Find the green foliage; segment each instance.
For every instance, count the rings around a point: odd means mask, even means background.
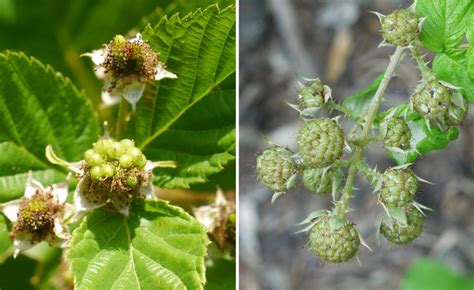
[[[67,258],[71,263],[77,289],[200,289],[205,281],[204,258],[208,241],[204,227],[181,209],[170,205],[162,200],[134,206],[134,216],[126,217],[99,209],[84,219],[80,227],[75,230],[70,249],[67,254]]]
[[[208,261],[206,264],[206,272],[207,282],[204,290],[229,290],[236,289],[235,273],[236,269],[235,260],[217,259],[213,261]]]
[[[1,124],[0,137],[0,146],[2,153],[0,157],[0,201],[6,201],[23,195],[27,172],[32,169],[35,178],[47,184],[57,182],[65,177],[65,173],[48,162],[44,153],[45,147],[50,143],[61,158],[72,160],[80,160],[85,149],[90,146],[99,134],[99,126],[97,117],[90,103],[83,94],[76,89],[67,78],[56,72],[50,66],[45,66],[35,59],[27,58],[24,54],[8,52],[0,55],[0,73],[2,77],[0,81],[0,120]]]
[[[420,259],[411,264],[406,273],[400,285],[400,290],[443,290],[447,289],[460,290],[470,290],[474,288],[474,279],[471,277],[464,276],[454,272],[445,265],[440,262],[433,259],[426,259]]]
[[[387,153],[392,159],[396,161],[398,165],[412,163],[418,159],[423,154],[425,154],[435,150],[441,150],[447,147],[451,141],[457,140],[459,133],[457,127],[452,127],[446,130],[442,130],[436,126],[432,125],[428,126],[425,120],[416,113],[409,111],[409,104],[403,104],[379,114],[378,113],[376,122],[378,123],[389,114],[393,112],[393,116],[399,117],[406,116],[407,122],[412,134],[411,143],[411,148],[402,151],[387,149]]]
[[[342,105],[348,108],[353,111],[357,115],[363,115],[368,109],[376,91],[381,82],[383,78],[383,73],[376,78],[372,84],[365,88],[355,93],[350,96],[346,97],[342,103]]]
[[[436,57],[433,63],[433,70],[438,78],[461,88],[460,91],[469,102],[474,102],[474,65],[472,43],[474,39],[473,35],[474,17],[474,3],[470,0],[418,0],[416,4],[416,11],[419,16],[426,17],[420,37],[420,39],[426,48],[437,53]],[[468,43],[462,43],[466,37]]]
[[[204,10],[200,10],[183,18],[178,15],[163,19],[154,27],[148,26],[143,33],[143,38],[148,41],[153,49],[161,52],[160,60],[166,63],[169,70],[178,75],[177,80],[165,80],[158,82],[152,92],[147,91],[138,105],[136,113],[130,124],[130,131],[138,146],[144,149],[144,154],[153,160],[175,160],[180,165],[175,169],[156,169],[154,182],[159,186],[171,188],[180,187],[188,188],[193,184],[207,182],[209,177],[221,171],[235,160],[235,9],[234,5],[221,11],[217,6],[212,6]]]
[[[466,33],[466,29],[473,4],[471,0],[416,0],[416,13],[421,16],[426,17],[421,31],[420,38],[426,48],[439,53],[455,49],[462,41]]]
[[[469,57],[465,54],[467,56],[457,59],[453,58],[448,55],[443,53],[437,55],[433,62],[433,70],[437,77],[458,87],[460,87],[460,91],[467,100],[472,103],[474,102],[474,75],[472,74],[473,68],[469,68],[468,65],[473,61],[472,56],[472,48],[469,52]]]

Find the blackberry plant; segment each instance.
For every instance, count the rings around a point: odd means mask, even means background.
[[[330,193],[333,204],[332,210],[318,210],[311,213],[300,225],[307,225],[300,232],[309,232],[309,246],[314,254],[323,261],[331,263],[345,262],[356,256],[361,244],[370,249],[361,237],[356,224],[348,219],[350,201],[353,196],[353,183],[357,174],[366,177],[372,186],[375,197],[385,213],[378,221],[376,230],[377,236],[380,232],[389,242],[400,245],[409,243],[421,235],[425,207],[415,200],[421,182],[427,182],[415,174],[414,163],[418,157],[431,151],[442,149],[459,136],[456,126],[461,125],[468,112],[469,103],[474,102],[474,85],[472,43],[472,25],[468,25],[468,12],[472,1],[466,0],[458,2],[462,9],[447,1],[437,1],[437,5],[431,5],[431,1],[419,0],[412,7],[395,11],[387,15],[375,13],[380,18],[382,45],[393,46],[394,52],[386,69],[370,86],[338,102],[332,99],[330,88],[322,83],[320,79],[304,79],[300,86],[296,105],[289,105],[300,112],[300,117],[304,122],[296,138],[298,151],[292,155],[291,166],[309,191],[318,193],[318,197]],[[421,75],[419,83],[403,104],[381,111],[380,106],[386,90],[398,64],[403,56],[415,59]],[[363,156],[369,145],[377,142],[382,142],[388,155],[397,164],[381,172],[366,164]],[[270,171],[269,166],[261,167],[261,160],[265,160],[267,164],[281,164],[281,158],[269,155],[267,150],[257,160],[257,170],[262,184],[269,186],[261,176],[264,170]],[[436,53],[432,66],[428,65],[423,49]],[[275,191],[272,201],[281,196],[280,188],[289,189],[280,178],[282,187],[269,187]],[[355,125],[349,130],[340,126],[343,117]],[[445,13],[451,15],[448,22],[436,16]],[[461,43],[466,35],[469,43]],[[440,35],[437,31],[445,31],[444,36]]]
[[[47,6],[40,2],[29,5],[8,5],[12,16],[23,15],[7,21],[0,16],[0,30],[4,32],[0,48],[0,152],[0,289],[212,289],[222,284],[235,285],[235,254],[236,250],[235,169],[236,158],[235,109],[236,90],[235,81],[236,6],[234,0],[214,1],[112,1],[100,3],[52,0]],[[12,52],[9,48],[22,48],[25,52]],[[12,268],[13,276],[3,270]],[[62,17],[50,17],[52,11]]]

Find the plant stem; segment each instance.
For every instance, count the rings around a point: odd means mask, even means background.
[[[416,61],[419,69],[422,75],[423,79],[427,79],[431,74],[431,70],[427,65],[422,55],[421,54],[420,44],[418,40],[417,40],[412,43],[411,50],[412,54]]]
[[[361,138],[367,138],[370,132],[372,125],[385,91],[402,56],[404,47],[397,47],[394,53],[390,58],[390,62],[386,70],[383,78],[371,102],[368,113],[366,117],[362,133]],[[357,164],[359,164],[361,160],[363,151],[364,151],[366,144],[357,147],[352,158],[352,163],[349,169],[348,175],[341,199],[341,207],[339,213],[343,218],[347,215],[350,199],[352,196],[353,183],[357,172]]]
[[[128,120],[127,121],[128,115],[128,103],[126,99],[122,96],[120,100],[119,110],[119,114],[117,120],[116,132],[115,136],[117,140],[118,140],[122,139]]]

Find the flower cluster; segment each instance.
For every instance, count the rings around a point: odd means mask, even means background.
[[[141,34],[137,33],[135,38],[127,40],[122,35],[118,35],[102,48],[83,55],[91,58],[96,67],[96,73],[99,78],[104,79],[105,83],[103,89],[102,98],[105,105],[117,104],[122,96],[132,105],[133,110],[143,94],[147,81],[160,80],[166,78],[177,78],[176,75],[166,70],[164,64],[159,61],[159,54],[154,52],[148,43],[142,39]]]
[[[24,194],[22,198],[5,203],[1,206],[3,214],[13,223],[10,237],[15,248],[14,255],[16,258],[21,251],[29,249],[34,245],[42,241],[46,241],[51,245],[65,247],[70,235],[65,223],[73,217],[75,213],[73,206],[66,203],[68,192],[69,177],[65,182],[45,187],[38,181],[32,178],[32,173],[30,170],[28,177]]]

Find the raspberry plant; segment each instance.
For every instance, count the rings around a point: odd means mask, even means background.
[[[304,123],[297,136],[298,152],[291,153],[290,149],[280,145],[271,145],[288,156],[269,155],[267,151],[257,159],[257,172],[262,184],[275,191],[272,202],[295,185],[297,176],[301,176],[305,187],[310,191],[318,194],[317,198],[325,194],[332,195],[333,209],[313,211],[300,225],[307,225],[300,232],[309,232],[308,244],[315,256],[325,262],[334,263],[346,262],[357,255],[360,244],[367,246],[353,221],[349,221],[350,201],[353,196],[353,184],[357,174],[366,177],[372,186],[375,197],[386,214],[379,219],[376,228],[377,238],[381,233],[389,242],[400,245],[409,243],[422,234],[426,207],[416,201],[417,192],[421,182],[427,182],[413,172],[413,163],[422,155],[434,150],[441,150],[458,137],[458,129],[467,115],[469,104],[474,102],[474,58],[472,42],[474,38],[473,24],[474,4],[469,0],[458,1],[440,0],[435,1],[419,0],[409,8],[394,11],[387,15],[375,13],[379,18],[381,27],[382,45],[394,47],[394,52],[386,69],[370,86],[338,102],[333,100],[330,88],[318,79],[303,79],[299,84],[297,105],[289,104],[293,109],[297,110]],[[413,57],[417,63],[421,76],[418,84],[403,104],[381,111],[380,106],[384,99],[384,94],[399,62],[404,57]],[[364,154],[370,144],[381,142],[388,155],[397,164],[381,172],[365,163]],[[353,128],[345,132],[341,125],[342,117],[352,121]],[[430,66],[424,48],[436,55]],[[277,170],[269,170],[270,166],[262,166],[262,159],[267,164],[278,164]]]
[[[17,4],[18,16],[6,23],[0,14],[0,27],[4,34],[0,43],[0,146],[2,153],[0,160],[0,289],[205,289],[214,289],[222,283],[235,285],[235,247],[236,219],[235,204],[228,196],[235,188],[235,7],[234,1],[202,1],[195,2],[150,1],[85,3],[78,1],[53,1],[44,8],[44,3]],[[26,34],[17,29],[31,20]],[[216,194],[218,187],[228,194]],[[61,15],[49,15],[53,10]]]

